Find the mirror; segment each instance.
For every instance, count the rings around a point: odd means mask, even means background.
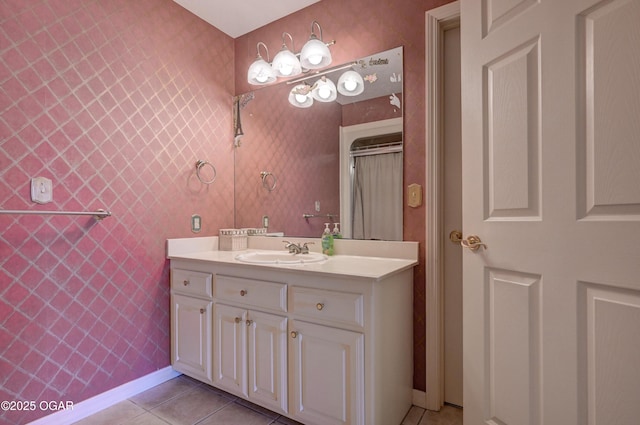
[[[403,104],[402,87],[402,47],[373,54],[341,66],[335,66],[294,79],[267,86],[257,86],[254,91],[238,96],[237,105],[243,134],[235,143],[235,228],[267,227],[268,234],[296,237],[320,237],[327,222],[339,222],[344,237],[367,239],[402,240],[402,111]],[[310,107],[300,108],[289,102],[290,91],[301,84],[315,85],[318,80],[326,78],[337,84],[341,75],[352,69],[362,76],[364,90],[358,96],[345,96],[339,93],[334,101],[322,102],[315,100]]]

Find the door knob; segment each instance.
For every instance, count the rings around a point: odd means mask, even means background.
[[[478,250],[481,247],[485,249],[485,250],[488,249],[487,245],[483,243],[482,242],[482,241],[478,236],[474,235],[470,235],[466,239],[459,241],[462,246],[462,247],[467,248],[474,252]]]

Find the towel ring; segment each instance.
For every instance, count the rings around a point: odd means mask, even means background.
[[[198,160],[196,163],[196,174],[201,183],[206,184],[208,185],[213,183],[215,181],[217,174],[216,168],[209,162],[208,161]],[[201,169],[205,166],[206,165],[210,166],[213,172],[213,177],[209,180],[203,180],[202,176],[200,174]]]
[[[263,171],[259,174],[261,175],[262,183],[263,187],[265,188],[270,192],[274,190],[277,184],[277,179],[271,172]],[[271,177],[270,182],[268,178],[270,175]]]

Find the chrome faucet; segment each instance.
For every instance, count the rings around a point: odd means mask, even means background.
[[[298,254],[308,254],[309,250],[308,246],[309,244],[313,244],[313,242],[305,242],[302,246],[288,241],[284,241],[282,242],[286,244],[284,248],[288,249],[289,253]]]

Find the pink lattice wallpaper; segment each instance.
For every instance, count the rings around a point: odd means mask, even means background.
[[[255,55],[256,41],[263,41],[277,51],[283,29],[303,41],[314,18],[322,24],[325,38],[338,40],[332,48],[335,63],[402,45],[404,49],[404,76],[405,183],[424,183],[425,146],[424,65],[424,12],[449,0],[353,1],[324,0],[234,41],[169,0],[7,0],[0,3],[0,209],[110,210],[114,215],[99,222],[90,217],[0,215],[0,400],[83,400],[170,364],[168,270],[163,247],[167,238],[191,236],[190,218],[195,212],[203,217],[203,235],[216,235],[219,228],[234,226],[234,183],[231,103],[234,94],[248,92],[245,70]],[[414,311],[414,387],[424,390],[424,246],[421,242],[420,265],[415,272]],[[424,207],[404,209],[405,239],[424,242]],[[43,175],[53,181],[53,203],[41,206],[30,202],[30,178]],[[195,162],[200,159],[214,163],[218,177],[212,185],[204,185],[195,177]],[[51,412],[0,413],[0,423],[20,424]],[[276,158],[292,154],[279,145],[268,152]],[[329,160],[334,153],[322,150]],[[329,177],[327,190],[335,186]]]
[[[203,217],[203,235],[215,235],[221,227],[233,227],[233,161],[231,108],[234,82],[233,40],[169,0],[101,1],[20,0],[0,2],[0,209],[80,210],[109,209],[113,215],[99,222],[90,217],[0,215],[0,400],[71,401],[75,403],[170,365],[168,264],[165,258],[165,239],[192,236],[189,220],[195,212]],[[53,181],[53,203],[38,206],[30,201],[30,178],[43,175]],[[217,180],[209,186],[201,184],[194,174],[197,159],[212,161],[217,169]],[[29,412],[0,412],[0,423],[21,424],[53,412],[39,409]]]

